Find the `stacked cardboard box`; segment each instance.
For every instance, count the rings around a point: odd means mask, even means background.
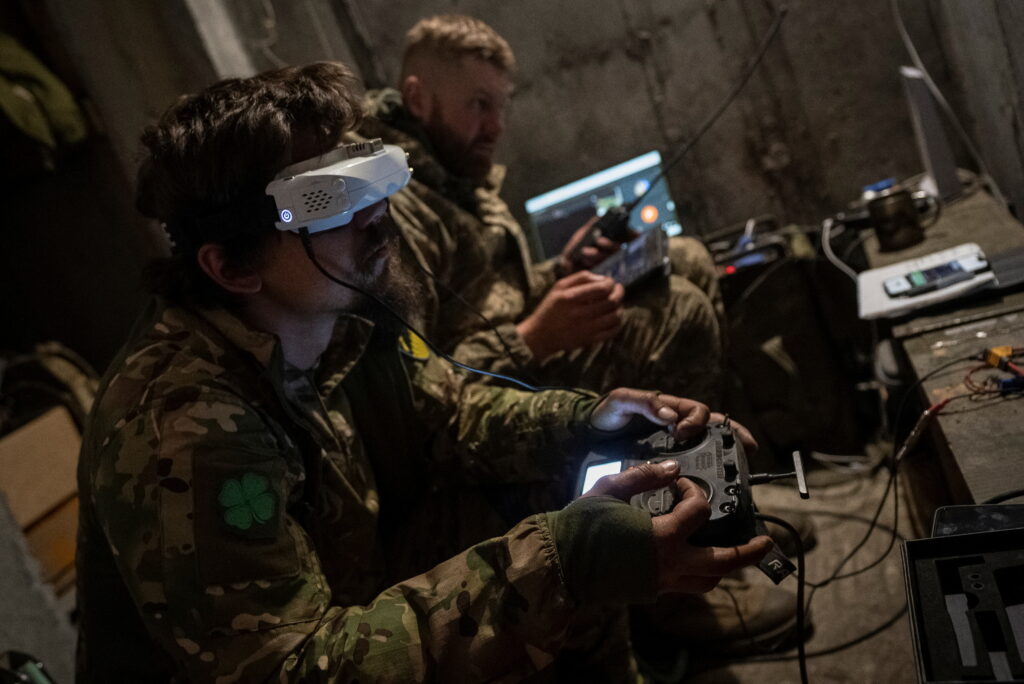
[[[28,548],[39,563],[43,578],[52,585],[58,596],[62,596],[74,587],[75,576],[74,561],[78,513],[76,469],[81,439],[79,432],[68,411],[61,406],[50,410],[34,420],[0,439],[0,488],[16,521],[25,533]]]

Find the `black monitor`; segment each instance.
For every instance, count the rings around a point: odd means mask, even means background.
[[[540,244],[544,259],[558,254],[574,232],[595,214],[603,214],[608,208],[629,203],[645,192],[659,175],[661,170],[661,154],[656,151],[652,151],[527,200],[525,206]],[[659,227],[670,236],[681,234],[682,230],[675,212],[675,204],[671,198],[663,176],[632,212],[629,219],[630,227],[639,232]]]

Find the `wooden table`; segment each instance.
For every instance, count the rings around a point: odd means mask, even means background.
[[[962,397],[952,401],[933,422],[928,440],[909,458],[902,479],[911,491],[912,511],[918,534],[930,529],[932,513],[939,505],[979,503],[1007,491],[1024,487],[1024,402],[1013,399],[979,401]],[[947,303],[891,322],[890,336],[897,341],[912,379],[916,381],[950,360],[999,345],[1024,346],[1024,292],[1002,293],[991,291],[974,294],[971,298]],[[1024,227],[986,193],[978,192],[945,208],[938,222],[927,231],[925,242],[897,252],[880,252],[874,235],[865,238],[864,246],[870,268],[880,267],[969,242],[975,242],[990,256],[1010,248],[1024,246]],[[964,362],[938,373],[921,384],[921,405],[908,400],[902,423],[908,427],[925,406],[968,391],[962,380],[976,362]],[[982,379],[993,371],[978,371],[976,379]]]

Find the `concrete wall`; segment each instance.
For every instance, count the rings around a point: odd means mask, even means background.
[[[356,67],[356,61],[348,46],[348,40],[328,0],[202,0],[206,2],[222,2],[234,22],[239,40],[248,53],[257,72],[291,64],[300,64],[320,60],[338,60]]]
[[[0,348],[26,350],[38,341],[59,340],[102,369],[127,334],[143,295],[140,283],[142,265],[165,246],[159,236],[134,210],[132,185],[139,132],[180,92],[205,85],[214,75],[204,49],[181,28],[189,23],[180,4],[110,0],[101,4],[88,0],[64,0],[44,3],[24,2],[24,17],[32,18],[31,29],[22,25],[18,33],[35,35],[25,43],[69,85],[96,124],[90,142],[62,157],[54,173],[17,178],[4,188],[6,226],[0,244]],[[8,5],[6,17],[15,25],[17,7]]]
[[[60,38],[78,69],[80,78],[90,99],[95,105],[102,125],[128,178],[134,178],[139,136],[144,126],[152,122],[179,94],[200,88],[215,80],[216,71],[194,25],[191,13],[182,0],[163,2],[124,0],[49,0],[46,5]]]
[[[511,166],[505,196],[521,218],[525,198],[654,148],[667,152],[690,137],[731,88],[772,20],[772,0],[591,0],[587,2],[444,0],[393,3],[365,0],[48,0],[46,8],[104,129],[111,153],[101,152],[92,163],[104,165],[112,154],[122,168],[106,175],[80,170],[93,185],[67,180],[81,197],[65,211],[39,211],[26,201],[14,214],[26,223],[44,221],[53,233],[24,233],[5,250],[5,262],[16,271],[15,289],[32,294],[7,318],[49,318],[47,325],[28,326],[18,342],[41,335],[63,338],[102,364],[128,325],[127,312],[139,297],[137,274],[143,262],[163,246],[159,235],[142,236],[130,205],[139,131],[181,93],[196,90],[219,78],[318,59],[337,59],[353,64],[372,85],[395,82],[403,32],[423,15],[454,11],[480,16],[510,40],[521,66],[507,134],[498,158]],[[768,212],[786,221],[816,222],[857,195],[862,185],[889,176],[908,176],[921,170],[897,70],[907,59],[886,0],[862,0],[856,3],[791,0],[783,29],[745,90],[669,178],[686,230],[700,234]],[[1024,6],[1017,0],[901,0],[909,27],[929,70],[965,118],[1006,192],[1024,206],[1024,156],[1021,151],[1023,49],[1013,39],[1024,27]],[[64,288],[37,289],[39,273],[63,273]],[[86,215],[94,237],[68,231]],[[103,201],[90,203],[100,183],[110,189]],[[43,187],[31,199],[60,195]],[[94,207],[118,207],[104,215]],[[972,164],[961,151],[960,164]]]
[[[126,0],[71,0],[50,5],[60,18],[129,176],[138,130],[176,95],[233,73],[217,64],[224,31],[246,54],[250,71],[320,59],[339,59],[354,65],[371,84],[395,82],[403,32],[423,15],[454,10],[479,16],[508,37],[522,65],[508,133],[499,157],[511,167],[506,196],[518,212],[524,198],[650,149],[670,150],[691,135],[732,86],[772,19],[772,3],[767,0],[600,0],[577,2],[455,0],[385,3],[374,0],[181,0],[139,4]],[[744,92],[669,178],[687,226],[701,233],[767,211],[788,220],[813,222],[852,199],[864,184],[890,175],[905,176],[921,170],[896,68],[909,61],[898,38],[888,0],[849,3],[791,0],[783,29]],[[1024,50],[1009,39],[1024,21],[1024,6],[1014,0],[902,0],[909,29],[938,85],[971,108],[970,122],[992,150],[994,170],[1016,186],[1024,168],[1019,156],[997,152],[1020,149],[1021,91],[1006,89],[1024,69]]]
[[[431,0],[415,3],[379,3],[357,0],[366,10],[368,35],[390,80],[396,78],[402,33],[419,18],[431,13],[454,11],[477,15],[492,25],[512,43],[521,66],[506,142],[500,155],[511,167],[506,196],[518,211],[524,198],[656,147],[664,151],[689,138],[730,89],[772,20],[771,5],[763,0],[595,0],[556,4],[539,0],[499,3],[482,0]],[[914,174],[921,169],[897,71],[906,60],[886,0],[866,0],[856,3],[792,0],[782,31],[741,96],[669,178],[686,227],[702,232],[764,213],[775,213],[785,220],[815,222],[856,196],[863,185],[881,178]],[[910,28],[941,85],[947,83],[927,3],[908,1]]]
[[[1002,191],[1016,207],[1019,215],[1024,211],[1024,43],[1020,40],[1024,32],[1024,4],[1018,0],[940,0],[937,13],[944,47],[957,86],[954,101],[968,131]]]
[[[125,0],[69,0],[53,10],[69,18],[67,36],[76,41],[95,96],[130,175],[137,131],[176,95],[228,74],[216,62],[223,41],[209,39],[228,32],[256,70],[317,59],[339,59],[355,66],[372,85],[396,80],[403,32],[423,15],[454,11],[478,15],[508,38],[521,64],[507,138],[498,156],[512,168],[505,193],[517,212],[527,197],[653,148],[668,152],[691,135],[731,88],[772,20],[772,3],[762,0],[594,0],[587,2],[448,0],[394,3],[365,0],[179,0],[163,3],[132,3]],[[781,32],[743,93],[669,179],[687,227],[700,233],[762,213],[774,213],[788,221],[814,222],[852,199],[864,184],[892,175],[905,176],[921,170],[896,68],[907,62],[886,0],[864,0],[855,4],[792,0]],[[941,87],[949,86],[945,56],[935,33],[934,2],[904,0],[910,30]],[[97,36],[114,49],[95,51]]]

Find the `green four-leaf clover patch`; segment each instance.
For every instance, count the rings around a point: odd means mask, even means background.
[[[238,479],[230,478],[223,482],[218,497],[224,524],[243,532],[249,531],[255,525],[262,525],[274,519],[277,506],[277,497],[271,488],[269,479],[264,475],[252,471],[243,473]]]

